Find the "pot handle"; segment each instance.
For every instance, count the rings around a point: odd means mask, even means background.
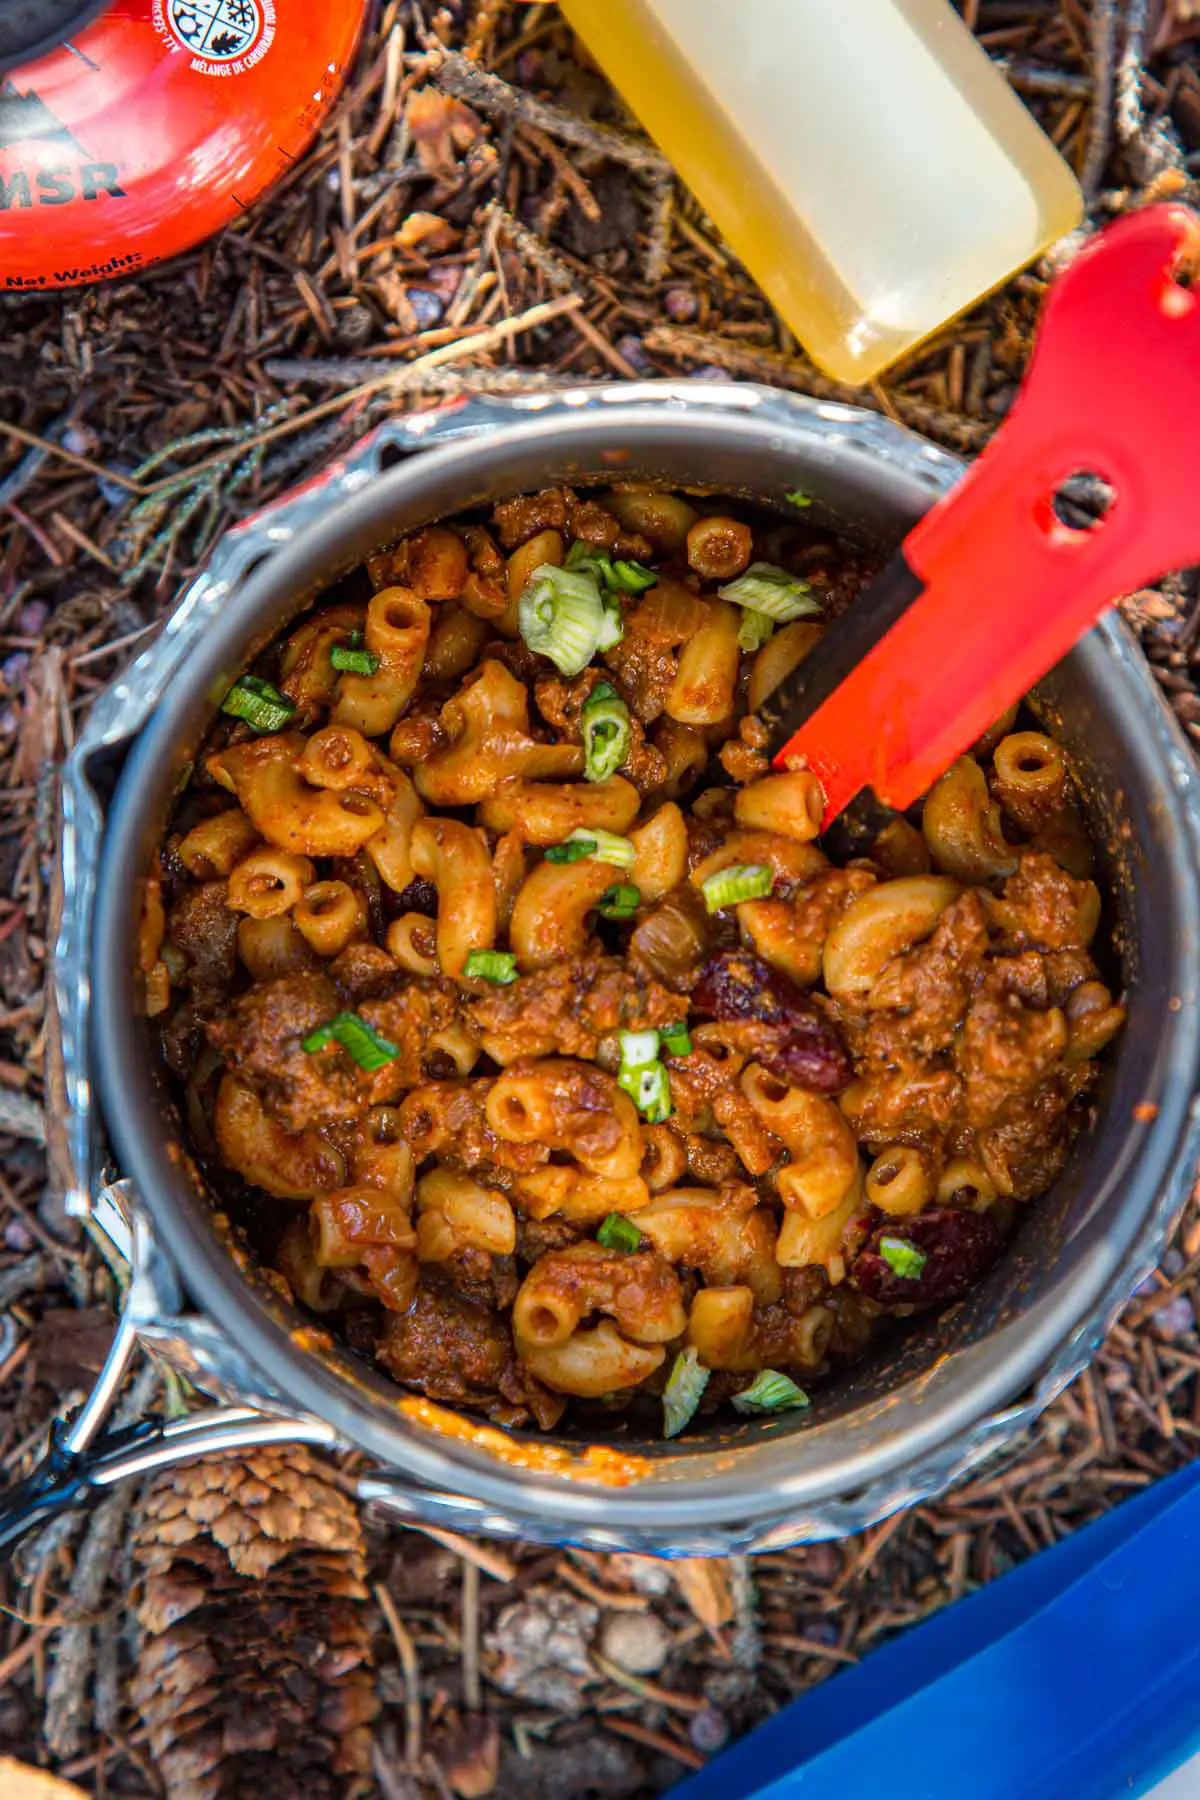
[[[266,1444],[303,1443],[333,1449],[340,1443],[334,1428],[316,1417],[290,1415],[247,1404],[215,1405],[180,1418],[124,1426],[105,1423],[137,1349],[157,1329],[171,1323],[162,1315],[174,1287],[173,1272],[162,1260],[152,1228],[124,1183],[99,1189],[89,1223],[99,1243],[108,1238],[107,1253],[127,1270],[124,1303],[103,1366],[88,1397],[72,1418],[55,1426],[46,1454],[30,1474],[0,1494],[0,1551],[55,1515],[98,1501],[116,1482],[204,1454],[245,1450]]]

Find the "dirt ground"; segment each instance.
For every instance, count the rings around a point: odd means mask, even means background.
[[[54,771],[94,696],[154,630],[221,531],[384,417],[467,392],[527,392],[567,380],[699,376],[759,380],[877,408],[965,455],[984,447],[1020,382],[1049,267],[1028,271],[867,390],[846,390],[818,374],[572,40],[553,7],[508,0],[389,0],[362,47],[350,85],[311,152],[269,198],[208,244],[133,283],[6,300],[0,348],[0,1128],[0,1471],[7,1482],[29,1471],[53,1421],[76,1404],[104,1355],[115,1292],[105,1265],[66,1219],[43,1158],[44,993],[56,826]],[[371,1526],[372,1624],[382,1698],[373,1767],[382,1795],[639,1796],[659,1793],[795,1695],[1190,1459],[1200,1438],[1200,1209],[1194,1201],[1160,1270],[1128,1307],[1091,1370],[1047,1411],[1010,1464],[849,1541],[727,1563],[662,1565],[542,1548],[468,1544],[432,1533]],[[959,8],[1084,179],[1090,228],[1158,198],[1196,200],[1200,156],[1200,4],[1193,0],[959,0]],[[127,1557],[86,1523],[26,1546],[0,1574],[0,1751],[55,1769],[94,1795],[165,1793],[126,1683],[134,1652]],[[1121,604],[1186,732],[1200,730],[1195,674],[1200,588],[1193,570]],[[143,1411],[163,1403],[152,1377],[135,1398]]]

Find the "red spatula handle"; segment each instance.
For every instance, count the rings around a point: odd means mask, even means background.
[[[1071,647],[1116,596],[1200,557],[1200,304],[1180,277],[1200,255],[1200,219],[1184,207],[1160,205],[1116,222],[1083,251],[1054,285],[1045,306],[1027,378],[1006,423],[963,479],[908,535],[901,553],[924,590],[775,757],[777,765],[801,755],[826,785],[828,823],[864,786],[898,809],[907,807]],[[1103,519],[1089,530],[1076,530],[1059,521],[1053,500],[1064,482],[1080,471],[1099,475],[1116,493]]]

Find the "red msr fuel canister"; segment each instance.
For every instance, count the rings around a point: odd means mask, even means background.
[[[0,291],[45,289],[138,273],[194,245],[243,211],[300,158],[343,83],[369,0],[116,0],[0,0]]]

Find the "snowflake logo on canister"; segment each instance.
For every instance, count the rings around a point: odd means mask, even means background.
[[[236,75],[253,66],[269,48],[275,33],[275,0],[155,0],[155,22],[160,35],[191,54],[192,68],[201,74]]]

